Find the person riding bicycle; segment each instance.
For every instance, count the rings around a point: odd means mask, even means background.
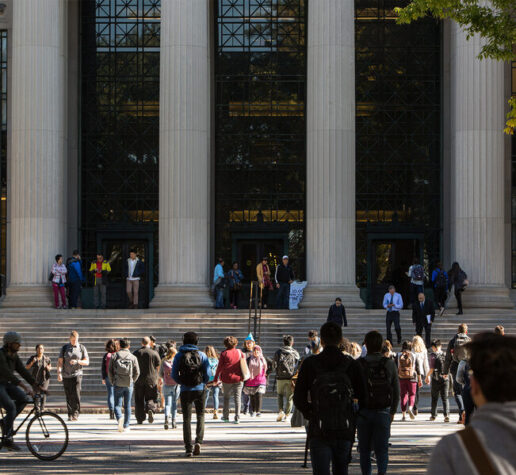
[[[4,437],[2,443],[3,446],[12,451],[19,451],[20,447],[15,444],[13,440],[13,427],[14,421],[18,414],[23,410],[27,403],[31,402],[29,395],[33,395],[33,391],[24,384],[14,373],[14,370],[21,376],[36,390],[42,391],[44,389],[37,386],[34,378],[26,369],[18,355],[18,352],[21,346],[21,335],[16,332],[6,332],[3,337],[3,346],[0,350],[0,406],[4,408],[6,415],[2,421]]]

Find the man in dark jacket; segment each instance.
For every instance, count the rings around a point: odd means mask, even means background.
[[[158,389],[157,385],[158,379],[158,371],[161,361],[158,353],[150,348],[150,340],[147,336],[142,339],[142,347],[133,353],[137,357],[140,374],[134,386],[135,404],[135,414],[138,424],[142,424],[147,415],[149,423],[153,423],[154,419],[154,414],[157,408],[158,394]]]
[[[325,373],[331,373],[332,376],[341,371],[345,374],[351,385],[353,401],[363,400],[365,396],[365,383],[361,369],[358,363],[349,356],[345,355],[337,348],[342,338],[342,331],[340,326],[333,322],[327,322],[321,328],[320,332],[321,342],[324,349],[320,354],[310,356],[304,360],[299,372],[294,394],[294,402],[296,407],[309,422],[308,434],[313,473],[330,473],[330,464],[333,463],[333,473],[343,474],[347,473],[355,431],[356,414],[350,414],[349,429],[341,424],[342,432],[333,433],[331,437],[324,433],[324,422],[320,425],[321,413],[317,414],[317,396],[319,387],[325,379]]]
[[[337,297],[334,304],[330,307],[328,315],[327,322],[334,322],[341,327],[348,327],[347,322],[345,309],[342,303],[341,298]]]
[[[82,272],[82,268],[81,258],[78,250],[73,250],[72,257],[69,261],[67,266],[68,270],[69,294],[69,307],[73,309],[73,308],[77,308],[78,300],[80,296],[82,284],[85,280],[84,276]]]
[[[3,346],[0,350],[0,405],[5,411],[6,415],[3,421],[4,438],[3,444],[8,450],[15,451],[19,451],[20,447],[13,442],[13,424],[16,417],[30,401],[26,393],[31,394],[32,392],[14,373],[15,371],[27,381],[31,385],[35,388],[36,382],[32,375],[26,370],[18,355],[18,352],[21,346],[21,335],[16,332],[7,332],[3,338]],[[37,389],[41,391],[44,389],[39,387]]]
[[[282,260],[282,264],[276,267],[275,277],[276,285],[278,291],[277,296],[277,300],[276,304],[278,309],[289,309],[290,285],[294,279],[294,273],[292,269],[288,264],[289,260],[288,256],[284,255]]]
[[[412,316],[412,320],[415,325],[416,334],[422,337],[423,329],[425,330],[425,342],[428,349],[431,345],[431,327],[435,317],[435,308],[433,302],[425,297],[425,293],[418,293],[418,302],[413,307]]]
[[[129,257],[124,263],[123,277],[126,279],[126,290],[129,301],[129,308],[137,309],[138,307],[139,283],[141,278],[145,272],[145,267],[143,262],[138,258],[135,250],[130,250]]]

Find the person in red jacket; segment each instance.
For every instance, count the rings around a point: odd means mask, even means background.
[[[235,416],[234,423],[238,425],[240,414],[241,396],[243,385],[243,378],[240,359],[245,361],[245,355],[237,348],[238,342],[237,338],[233,336],[229,336],[224,339],[224,345],[227,349],[221,353],[216,373],[214,379],[214,384],[220,380],[222,382],[224,395],[223,406],[223,413],[222,422],[229,422],[230,397],[233,396],[235,408]]]

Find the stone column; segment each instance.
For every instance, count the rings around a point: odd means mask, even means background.
[[[464,307],[513,308],[505,281],[504,204],[504,136],[503,132],[505,112],[504,83],[504,63],[490,60],[479,60],[477,56],[481,48],[481,41],[478,36],[466,41],[466,35],[458,25],[453,23],[451,29],[451,71],[451,260],[458,261],[468,276],[470,284],[463,297]]]
[[[306,247],[308,284],[302,306],[327,308],[339,295],[346,307],[364,307],[356,285],[355,264],[355,235],[356,217],[355,194],[355,55],[354,2],[350,0],[310,0],[308,16],[307,121],[307,203],[306,224],[307,234]]]
[[[12,46],[12,80],[11,93],[12,121],[11,125],[12,145],[9,167],[9,215],[10,259],[7,294],[3,306],[46,306],[52,303],[52,291],[47,279],[56,254],[66,252],[66,163],[65,159],[66,35],[66,2],[62,0],[17,0],[11,4],[13,9]]]
[[[160,164],[159,283],[150,307],[203,307],[212,305],[209,292],[210,186],[210,93],[212,80],[210,62],[210,0],[174,0],[162,2],[160,70]]]

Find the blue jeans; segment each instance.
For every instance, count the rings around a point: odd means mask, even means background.
[[[277,300],[276,304],[277,308],[282,309],[289,309],[290,286],[290,284],[288,283],[280,283],[280,286],[278,290],[277,296]]]
[[[124,428],[128,428],[130,424],[131,412],[131,402],[133,391],[133,386],[127,387],[123,387],[115,386],[114,390],[115,402],[115,414],[117,421],[121,419],[122,415],[122,403],[125,407],[124,420]]]
[[[211,394],[213,393],[213,401],[214,411],[218,410],[219,406],[219,397],[220,389],[219,385],[214,387],[206,388],[206,395],[205,406],[206,408],[208,404],[208,400]]]
[[[366,409],[360,409],[357,421],[357,429],[360,457],[360,464],[363,475],[371,475],[372,471],[371,464],[371,451],[374,450],[376,457],[378,473],[382,474],[387,472],[388,462],[388,445],[390,436],[391,418],[389,409],[378,410]]]
[[[114,411],[115,405],[115,389],[108,378],[105,379],[105,384],[107,392],[107,403],[109,411]]]
[[[216,302],[215,307],[218,308],[224,308],[224,290],[221,286],[220,288],[216,288]]]
[[[14,421],[17,416],[31,400],[27,394],[18,386],[8,383],[2,383],[0,386],[0,405],[5,411],[5,418],[3,419],[4,429],[4,437],[10,440],[13,436],[13,427]]]
[[[327,440],[318,438],[314,438],[309,440],[310,448],[310,456],[314,475],[330,475],[330,465],[332,465],[332,471],[333,475],[348,475],[348,468],[351,458],[351,451],[353,443],[347,440]]]
[[[169,417],[172,416],[172,420],[176,420],[177,407],[178,391],[179,385],[174,385],[170,386],[165,384],[163,387],[163,395],[165,402],[165,410],[164,408],[165,416],[165,420],[168,420]]]

